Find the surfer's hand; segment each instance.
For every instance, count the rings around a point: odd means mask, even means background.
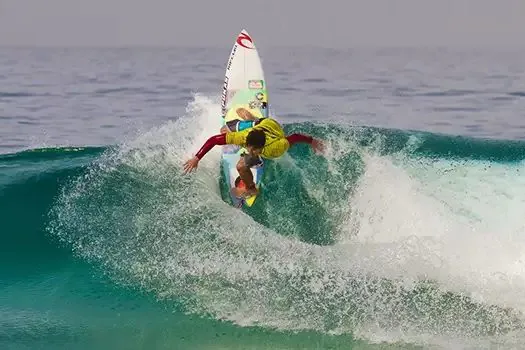
[[[186,173],[190,172],[198,167],[199,160],[196,156],[184,163],[184,173]]]
[[[325,150],[325,146],[323,141],[318,139],[313,138],[311,145],[313,149],[316,154],[323,154]]]

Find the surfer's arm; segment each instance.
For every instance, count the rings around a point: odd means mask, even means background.
[[[295,133],[290,135],[289,135],[286,137],[290,145],[291,146],[297,143],[305,143],[312,144],[313,138],[313,137],[307,135]]]
[[[312,136],[297,133],[287,136],[286,138],[291,146],[297,143],[306,143],[310,144],[316,153],[323,153],[325,148],[324,145],[323,141],[320,140],[312,137]]]
[[[242,145],[245,139],[244,133],[240,132],[230,132],[226,133],[223,133],[210,137],[203,145],[199,150],[194,157],[185,162],[183,167],[185,173],[191,172],[192,170],[197,168],[199,162],[204,156],[208,152],[215,146],[218,145],[233,144]]]
[[[225,145],[226,143],[226,134],[219,134],[211,137],[207,140],[195,155],[199,160],[216,145]]]
[[[210,150],[216,145],[222,145],[226,144],[226,134],[221,134],[215,135],[209,138],[199,150],[195,156],[184,163],[183,167],[185,173],[190,172],[198,167],[199,160]]]

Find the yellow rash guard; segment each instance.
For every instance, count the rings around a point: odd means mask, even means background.
[[[265,131],[266,142],[261,154],[262,158],[277,158],[281,156],[293,145],[298,142],[311,144],[314,140],[311,136],[295,133],[291,135],[285,136],[284,132],[278,122],[270,118],[266,118],[261,120],[258,124],[246,128],[246,129],[239,131],[223,133],[210,137],[203,145],[196,154],[197,159],[201,159],[210,150],[216,145],[223,145],[230,144],[237,145],[242,147],[246,147],[246,139],[249,133],[253,129],[259,129]]]
[[[290,145],[281,126],[280,126],[278,122],[270,118],[265,118],[258,124],[250,128],[240,131],[226,133],[226,144],[232,144],[244,147],[246,144],[246,140],[248,133],[252,130],[256,129],[264,131],[266,138],[265,145],[261,153],[261,157],[266,158],[276,158],[282,156],[289,149]]]

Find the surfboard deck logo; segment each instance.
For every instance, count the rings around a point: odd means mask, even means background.
[[[252,38],[246,33],[241,33],[237,38],[236,43],[243,47],[247,49],[254,49],[253,44]],[[245,42],[249,42],[249,45],[251,46],[246,46]]]
[[[264,88],[264,84],[263,80],[250,80],[248,83],[249,90],[250,89],[262,89]]]
[[[227,97],[228,91],[228,77],[226,76],[223,83],[223,90],[221,98],[221,109],[223,114],[225,113],[226,107],[226,103],[228,96]]]

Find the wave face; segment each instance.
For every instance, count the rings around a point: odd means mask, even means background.
[[[480,140],[432,134],[326,124],[300,123],[285,125],[286,132],[303,132],[327,139],[329,154],[325,158],[314,155],[306,145],[296,145],[284,158],[268,162],[262,195],[250,210],[238,210],[229,205],[219,167],[219,149],[214,149],[202,160],[196,173],[188,176],[181,173],[182,164],[219,125],[209,125],[210,115],[218,115],[219,107],[207,98],[197,96],[185,117],[155,129],[114,148],[47,148],[0,156],[0,204],[4,219],[0,247],[5,267],[15,261],[38,261],[41,266],[86,262],[97,267],[101,277],[148,294],[187,313],[230,322],[242,327],[255,326],[281,331],[315,331],[324,334],[348,334],[368,342],[431,344],[461,344],[476,347],[520,343],[524,338],[523,328],[525,305],[521,294],[525,287],[525,227],[522,220],[525,204],[524,154],[525,143]],[[23,278],[10,271],[12,281]]]

